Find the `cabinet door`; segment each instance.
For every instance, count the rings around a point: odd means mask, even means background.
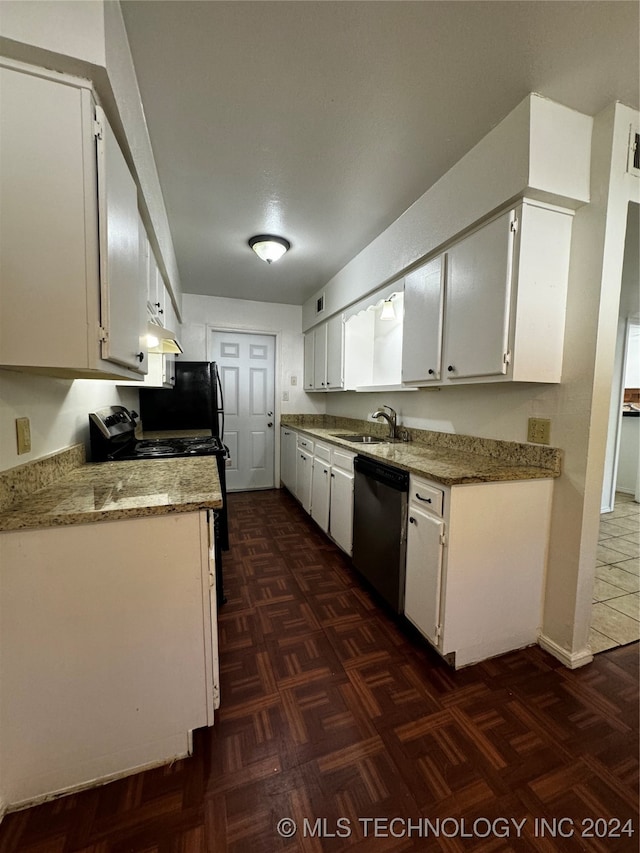
[[[296,455],[296,496],[301,503],[306,512],[310,512],[311,502],[311,494],[312,472],[313,456],[305,451],[298,448]]]
[[[304,334],[304,386],[305,390],[314,390],[314,332],[313,330]]]
[[[348,555],[352,555],[353,499],[353,491],[354,477],[352,473],[346,472],[334,467],[331,471],[330,506],[330,518],[329,533],[333,539]]]
[[[329,389],[342,389],[344,386],[344,323],[342,314],[330,319],[326,325],[327,330],[326,347],[326,384]]]
[[[296,433],[282,426],[281,431],[281,482],[291,493],[296,494],[296,442],[297,438]]]
[[[102,110],[96,108],[101,133],[97,141],[99,225],[101,285],[100,291],[101,309],[101,324],[105,332],[102,348],[103,358],[146,373],[146,318],[140,315],[139,289],[144,285],[139,279],[140,274],[137,189],[120,148]]]
[[[313,462],[313,467],[311,497],[311,514],[314,520],[325,533],[329,530],[330,491],[330,482],[331,466],[316,457]]]
[[[416,270],[405,277],[402,358],[402,382],[415,382],[439,380],[441,376],[441,366],[445,256],[443,255]]]
[[[326,390],[326,374],[327,366],[326,362],[327,356],[327,324],[325,323],[314,330],[314,386],[315,390]]]
[[[445,310],[443,376],[449,379],[506,374],[511,291],[514,232],[511,227],[516,211],[509,211],[484,226],[451,248],[447,254],[446,296]]]
[[[415,506],[410,506],[407,543],[405,601],[404,614],[434,646],[438,643],[437,629],[440,616],[440,594],[442,567],[444,522],[434,517]]]
[[[3,365],[73,368],[88,367],[88,352],[95,356],[99,350],[96,311],[98,275],[95,239],[95,142],[92,131],[93,113],[89,92],[7,68],[0,68],[0,103],[2,114],[0,125],[0,283],[2,306],[0,313],[0,360]]]

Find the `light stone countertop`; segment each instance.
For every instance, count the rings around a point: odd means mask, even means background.
[[[336,433],[352,433],[358,430],[335,426],[325,427],[308,424],[301,426],[292,418],[283,417],[281,423],[295,431],[361,455],[383,462],[448,486],[467,483],[494,482],[554,478],[560,475],[559,454],[557,464],[552,467],[532,464],[528,458],[527,446],[513,442],[495,443],[504,445],[504,457],[474,452],[483,440],[474,441],[473,437],[456,436],[451,438],[458,439],[459,449],[436,443],[431,444],[418,440],[404,442],[396,440],[392,443],[370,444],[353,443],[337,437]],[[465,444],[464,438],[469,438],[468,450],[461,449]]]
[[[0,513],[0,531],[58,526],[186,512],[222,507],[222,497],[215,456],[189,458],[153,459],[83,464]]]

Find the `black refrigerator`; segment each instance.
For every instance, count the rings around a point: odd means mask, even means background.
[[[216,362],[175,361],[175,386],[171,389],[140,389],[140,416],[143,429],[149,431],[202,430],[210,429],[213,436],[223,441],[224,435],[224,404],[220,377]],[[218,513],[218,524],[221,549],[229,550],[226,484],[226,457],[229,451],[225,448],[226,453],[216,456],[219,477],[223,499],[223,508]]]
[[[185,430],[210,429],[213,436],[224,439],[224,408],[221,382],[216,362],[175,361],[175,385],[173,389],[140,389],[140,413],[143,427],[148,430]]]

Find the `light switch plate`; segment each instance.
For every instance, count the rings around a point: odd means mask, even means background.
[[[31,451],[30,422],[28,417],[16,418],[17,449],[18,455],[23,454]]]
[[[528,426],[527,441],[529,442],[548,445],[550,444],[550,431],[551,423],[550,419],[542,418],[528,418]]]

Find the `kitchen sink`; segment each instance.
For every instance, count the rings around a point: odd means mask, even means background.
[[[387,439],[376,437],[366,434],[332,434],[333,437],[339,438],[353,443],[372,444],[384,443],[388,441]]]

